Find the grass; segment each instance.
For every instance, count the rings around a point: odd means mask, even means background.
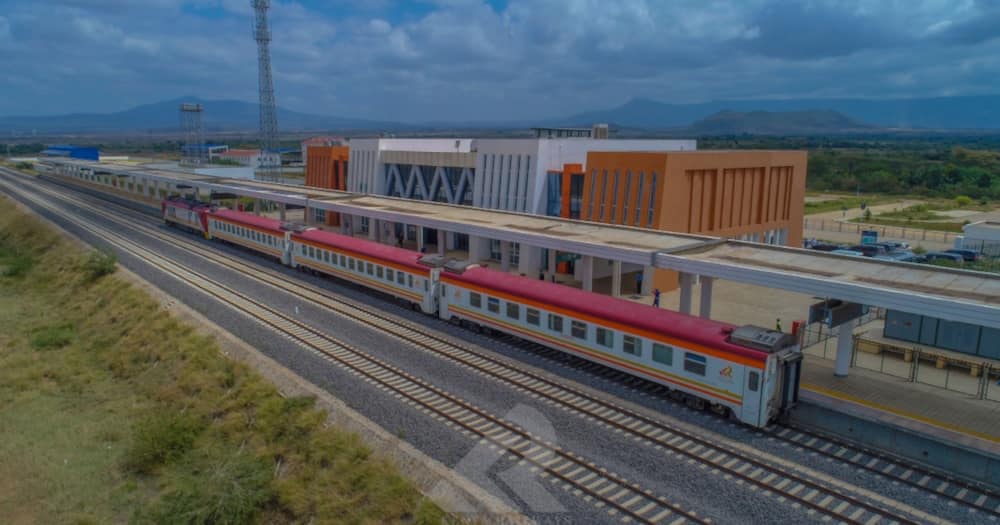
[[[440,510],[419,494],[387,461],[373,456],[356,435],[326,427],[326,417],[309,398],[284,398],[255,371],[223,357],[215,343],[164,313],[153,299],[105,270],[115,268],[106,258],[77,249],[35,218],[19,213],[4,196],[0,201],[0,345],[0,514],[5,523],[401,523],[435,523],[445,519]]]
[[[876,216],[868,219],[861,217],[850,220],[853,222],[875,225],[901,227],[908,228],[948,232],[961,233],[965,222],[920,221],[914,221],[903,219],[887,219]]]

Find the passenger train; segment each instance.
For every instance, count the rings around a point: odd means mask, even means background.
[[[219,239],[280,260],[283,264],[343,279],[398,298],[425,313],[473,327],[505,333],[583,358],[668,387],[673,395],[694,408],[708,408],[759,428],[788,412],[797,402],[802,353],[793,335],[754,326],[739,327],[494,270],[484,267],[307,227],[287,225],[278,220],[173,197],[161,202],[164,222],[199,233],[209,239]]]

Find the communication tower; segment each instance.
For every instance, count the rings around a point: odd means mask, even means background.
[[[251,5],[255,11],[254,37],[257,43],[258,51],[258,72],[259,94],[261,163],[258,170],[259,174],[266,180],[282,181],[280,154],[278,147],[278,135],[276,109],[269,48],[271,39],[267,18],[267,14],[270,4],[270,0],[251,0]]]
[[[182,149],[181,165],[190,166],[199,166],[207,163],[208,159],[207,150],[203,140],[202,123],[203,105],[194,103],[182,103],[179,109],[181,129],[184,136],[184,141]]]

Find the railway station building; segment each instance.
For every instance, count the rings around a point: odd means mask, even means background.
[[[348,147],[311,147],[308,154],[306,184],[358,193],[437,202],[675,232],[705,234],[778,245],[801,246],[807,153],[791,151],[698,151],[695,140],[608,139],[596,126],[593,133],[536,130],[534,138],[461,138],[433,139],[371,138],[351,139]],[[597,261],[591,270],[577,267],[577,255],[445,232],[440,250],[467,250],[471,260],[494,260],[525,274],[558,273],[583,283],[610,278],[609,291],[616,296],[622,292],[623,282],[641,281],[644,295],[655,287],[665,292],[678,287],[677,273],[627,264],[619,266],[610,261]],[[417,233],[403,225],[382,225],[393,232],[373,232],[367,218],[359,217],[349,226],[353,233],[369,233],[375,238],[416,240],[419,245],[439,243],[435,231]],[[340,218],[324,217],[328,225],[339,224]],[[346,164],[346,182],[340,175]],[[626,283],[626,292],[637,291]]]

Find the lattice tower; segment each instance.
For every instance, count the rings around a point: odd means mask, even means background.
[[[278,149],[278,134],[276,108],[269,50],[271,37],[267,19],[267,14],[270,4],[270,0],[251,0],[251,5],[255,11],[254,37],[257,43],[258,51],[258,72],[260,121],[259,126],[262,162],[258,172],[263,179],[268,180],[280,181],[281,177],[280,155]]]
[[[203,105],[194,103],[182,103],[179,108],[180,124],[183,136],[181,164],[189,166],[199,166],[207,163],[208,157],[203,138],[202,121]]]

